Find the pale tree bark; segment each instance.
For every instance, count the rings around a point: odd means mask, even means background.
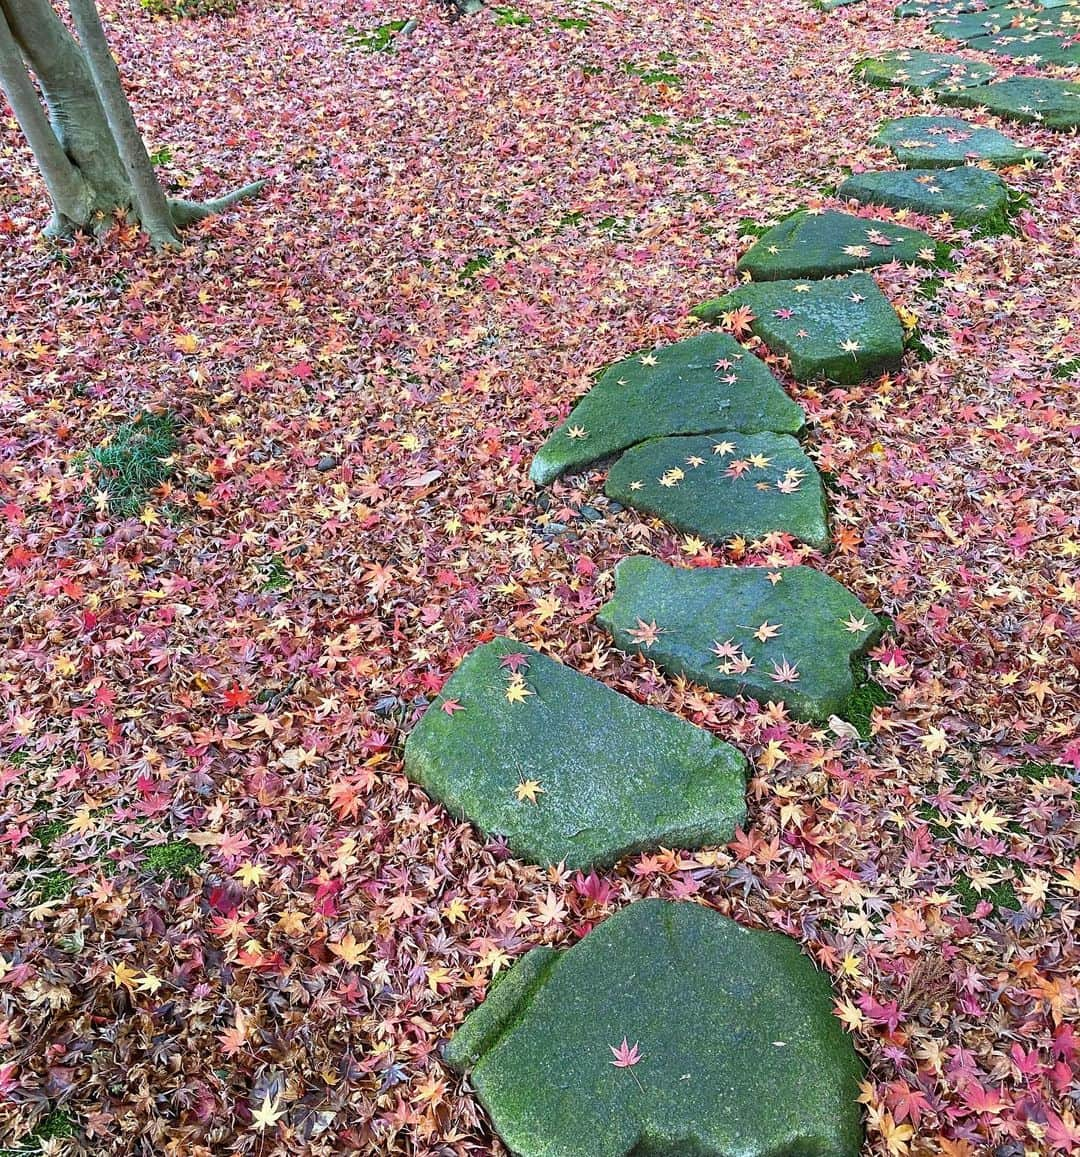
[[[143,226],[157,249],[179,245],[178,228],[199,221],[259,192],[264,182],[253,183],[222,198],[201,204],[166,199],[136,125],[102,27],[95,0],[68,0],[79,39],[73,37],[48,0],[0,0],[0,83],[37,162],[53,203],[54,214],[47,232],[60,235],[79,229],[99,232],[122,212]],[[41,104],[30,73],[36,80],[45,108]]]

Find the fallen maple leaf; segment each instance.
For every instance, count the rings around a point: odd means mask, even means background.
[[[630,1047],[625,1036],[619,1046],[608,1046],[615,1058],[611,1063],[614,1067],[621,1068],[633,1067],[643,1059],[640,1051],[639,1042]]]

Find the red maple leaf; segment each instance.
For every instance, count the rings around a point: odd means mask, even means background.
[[[522,652],[511,652],[501,657],[500,661],[500,665],[515,673],[520,670],[528,666],[528,656]]]

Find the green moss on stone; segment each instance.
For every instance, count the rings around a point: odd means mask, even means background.
[[[896,50],[877,57],[865,58],[855,66],[855,74],[864,81],[878,87],[902,87],[917,91],[932,89],[936,91],[970,88],[988,83],[996,76],[996,68],[986,63],[974,61],[954,54],[916,50]]]
[[[611,467],[604,493],[623,504],[661,518],[680,531],[719,543],[738,535],[754,540],[780,530],[823,551],[829,544],[825,499],[818,472],[793,437],[773,434],[698,436],[653,439],[630,449]]]
[[[966,166],[949,169],[915,169],[869,172],[854,175],[843,182],[836,193],[838,197],[866,204],[879,204],[898,209],[908,209],[927,216],[947,214],[961,227],[979,227],[985,232],[1000,232],[1006,227],[1011,205],[1009,188],[998,174],[980,168]]]
[[[796,433],[804,426],[804,415],[761,361],[724,333],[708,333],[621,360],[608,368],[536,454],[529,476],[537,485],[546,485],[567,471],[582,469],[649,438],[674,434],[700,434],[720,431]]]
[[[522,1157],[835,1157],[857,1157],[862,1141],[858,1091],[863,1066],[833,1013],[831,986],[793,940],[772,932],[751,931],[698,904],[642,900],[603,922],[569,950],[533,963],[527,955],[517,967],[526,971],[518,1005],[498,1008],[493,1018],[501,1027],[479,1051],[469,1027],[484,1005],[465,1021],[466,1045],[449,1047],[458,1067],[469,1069],[472,1087],[510,1151]],[[639,1047],[640,1060],[630,1069],[614,1067],[611,1049],[624,1040]]]
[[[903,331],[899,318],[870,275],[857,272],[849,276],[821,281],[780,281],[744,284],[724,297],[698,306],[691,312],[703,321],[715,321],[727,312],[746,306],[754,315],[749,327],[770,349],[789,358],[793,375],[800,381],[823,377],[846,385],[898,368],[903,352]]]
[[[737,273],[748,273],[756,282],[800,278],[821,278],[898,261],[904,264],[942,265],[949,260],[949,248],[923,232],[890,223],[834,211],[820,213],[803,211],[790,216],[764,234],[738,262]]]
[[[877,682],[864,676],[857,677],[857,684],[838,713],[840,717],[854,726],[863,740],[869,740],[872,736],[872,720],[874,708],[892,703],[894,696]]]
[[[598,622],[611,633],[619,649],[640,653],[669,674],[683,676],[726,695],[751,695],[762,702],[783,700],[795,716],[823,720],[842,711],[857,685],[853,666],[882,633],[878,618],[840,584],[813,568],[798,566],[775,571],[765,566],[677,569],[653,559],[640,556],[622,560],[615,569],[616,595],[599,611]],[[641,624],[656,624],[650,638],[641,636]],[[776,678],[794,668],[796,678]]]
[[[951,168],[977,160],[1000,168],[1025,162],[1044,163],[1047,157],[1041,151],[1018,146],[997,130],[975,125],[956,117],[940,116],[915,116],[885,122],[874,139],[875,143],[887,146],[901,164],[919,168]],[[990,92],[994,85],[977,89],[980,95]],[[944,103],[958,103],[956,99],[941,97]]]
[[[689,848],[726,842],[745,816],[744,786],[747,767],[745,757],[719,739],[673,715],[643,706],[513,640],[502,638],[473,650],[443,688],[442,701],[430,708],[408,737],[404,754],[405,772],[457,816],[467,816],[487,835],[503,836],[516,855],[542,865],[564,862],[570,868],[606,867],[628,854],[664,846]],[[540,785],[535,801],[519,798],[518,786],[531,780]],[[515,680],[524,686],[519,702],[506,696]]]
[[[1037,123],[1042,127],[1063,131],[1080,126],[1080,84],[1044,77],[1016,77],[988,85],[973,92],[958,92],[940,95],[943,103],[968,107],[983,107],[1003,118],[1025,123]],[[1040,153],[1038,157],[1045,159],[1045,155]]]

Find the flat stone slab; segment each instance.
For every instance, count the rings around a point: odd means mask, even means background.
[[[756,540],[771,532],[785,532],[819,549],[829,546],[825,497],[817,470],[792,436],[770,434],[744,435],[728,434],[719,436],[690,436],[653,439],[630,449],[611,467],[604,492],[622,504],[663,519],[678,530],[719,544],[737,535]]]
[[[613,864],[623,856],[664,846],[686,848],[726,843],[745,818],[746,759],[735,749],[673,714],[645,707],[599,683],[510,639],[499,638],[470,652],[447,682],[441,694],[407,738],[404,756],[405,773],[457,816],[466,816],[487,836],[504,836],[515,855],[535,863],[586,869]]]
[[[894,15],[898,18],[916,16],[921,16],[930,18],[957,15],[979,11],[1027,7],[1016,0],[963,0],[906,0],[894,9]]]
[[[972,38],[995,33],[1008,26],[1015,18],[1015,13],[1007,9],[996,9],[961,13],[935,20],[930,29],[938,36],[959,40],[967,40]]]
[[[717,431],[798,433],[806,421],[802,409],[790,399],[765,365],[726,334],[707,333],[617,362],[604,370],[591,390],[577,404],[565,422],[554,431],[536,455],[529,473],[533,483],[547,485],[564,472],[583,469],[646,439],[663,435],[707,433]]]
[[[631,904],[600,924],[566,952],[540,947],[524,955],[467,1019],[445,1049],[446,1063],[464,1072],[509,1151],[523,1157],[858,1157],[863,1138],[858,1101],[862,1064],[833,1012],[831,983],[791,939],[776,932],[750,930],[700,904],[646,899]]]
[[[859,78],[877,87],[890,87],[899,86],[918,91],[926,89],[942,90],[967,88],[986,84],[996,76],[996,69],[990,64],[970,60],[955,54],[917,50],[896,50],[877,57],[865,58],[856,65],[854,71]]]
[[[611,633],[618,648],[643,654],[669,674],[680,675],[728,696],[747,695],[762,702],[783,700],[795,716],[816,721],[840,713],[855,687],[853,665],[882,634],[877,617],[839,583],[813,568],[799,566],[775,570],[763,566],[677,569],[649,557],[637,556],[620,561],[615,571],[616,595],[599,611],[598,622]]]
[[[704,303],[691,311],[703,321],[714,321],[739,308],[748,308],[754,316],[748,326],[772,351],[789,356],[793,376],[802,382],[822,376],[837,383],[852,384],[899,367],[903,352],[903,331],[899,318],[870,275],[859,273],[823,281],[780,281],[744,284],[720,299]]]
[[[997,173],[970,166],[948,169],[914,169],[867,172],[854,175],[843,182],[837,190],[837,197],[865,204],[880,204],[896,209],[907,209],[928,216],[947,214],[960,226],[1003,227],[1008,217],[1010,201],[1009,188]]]
[[[990,34],[968,40],[969,47],[976,50],[1003,56],[1038,67],[1049,65],[1074,67],[1080,63],[1080,45],[1071,42],[1063,35],[1020,29],[1009,29],[996,34]]]
[[[799,278],[820,278],[890,263],[937,265],[947,260],[950,249],[925,233],[888,222],[863,218],[843,212],[817,212],[801,211],[793,214],[763,234],[737,264],[737,273],[749,273],[755,282]]]
[[[1066,130],[1080,125],[1080,84],[1040,77],[1018,77],[994,83],[978,89],[977,94],[961,93],[941,94],[943,103],[974,107],[983,107],[1003,118],[1025,123],[1037,123],[1044,127],[1057,130]],[[1038,154],[1039,159],[1045,159],[1045,154]]]
[[[960,118],[947,116],[917,116],[885,121],[873,142],[887,146],[899,162],[910,167],[927,168],[950,168],[973,162],[983,162],[999,168],[1029,161],[1040,164],[1046,162],[1046,153],[1018,146],[997,130],[974,125]],[[972,104],[984,104],[986,95],[996,86],[988,85],[978,89],[978,99],[972,99]],[[947,103],[957,103],[951,96]]]

